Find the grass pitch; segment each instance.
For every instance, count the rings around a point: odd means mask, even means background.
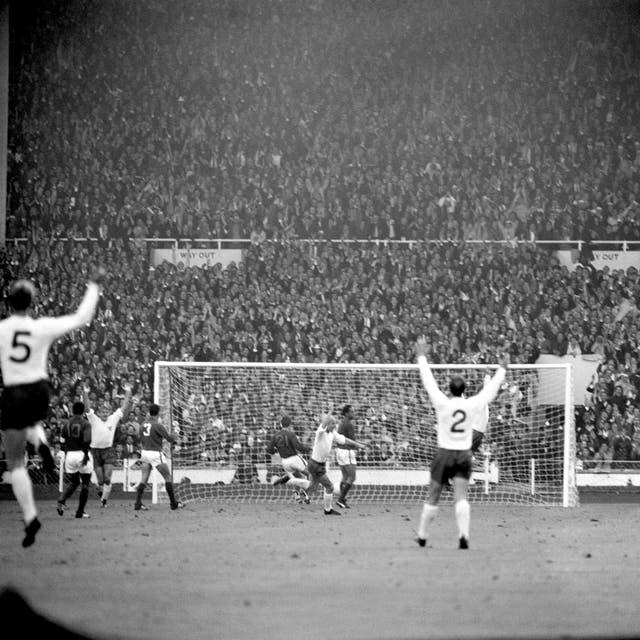
[[[38,503],[43,527],[33,548],[21,549],[22,525],[15,501],[0,501],[0,587],[11,585],[23,594],[36,611],[78,631],[100,638],[151,639],[328,639],[631,637],[640,631],[640,608],[636,599],[640,567],[640,512],[635,504],[586,504],[576,509],[487,505],[472,506],[471,550],[458,551],[453,507],[442,505],[426,550],[414,542],[421,504],[356,503],[340,517],[325,517],[320,505],[278,504],[193,503],[174,513],[165,505],[151,505],[148,512],[133,512],[131,501],[113,500],[107,509],[100,509],[96,500],[88,503],[91,519],[74,519],[75,497],[63,517],[57,516],[53,500]]]

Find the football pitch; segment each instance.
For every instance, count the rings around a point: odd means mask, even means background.
[[[413,542],[422,503],[356,503],[340,517],[324,516],[320,503],[193,503],[174,513],[165,505],[150,505],[150,511],[135,513],[129,500],[113,500],[107,509],[99,509],[97,501],[89,501],[90,519],[74,519],[75,497],[63,517],[57,516],[54,501],[39,501],[40,517],[44,525],[33,548],[21,549],[22,527],[16,502],[0,500],[0,587],[13,586],[38,613],[95,638],[156,639],[330,639],[631,637],[640,631],[640,608],[637,597],[640,572],[640,512],[637,504],[584,504],[576,509],[492,505],[472,506],[471,550],[458,551],[453,507],[442,505],[426,550]]]

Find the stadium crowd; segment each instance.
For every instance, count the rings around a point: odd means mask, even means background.
[[[2,257],[3,285],[18,275],[33,277],[41,287],[39,313],[63,313],[78,299],[90,262],[111,266],[98,316],[89,329],[61,342],[52,350],[54,399],[48,428],[53,442],[81,383],[90,385],[92,402],[117,406],[125,384],[133,384],[137,400],[120,445],[124,453],[133,446],[145,403],[152,398],[154,360],[413,362],[415,336],[427,335],[433,362],[495,362],[497,351],[507,349],[515,362],[534,363],[540,353],[604,356],[589,399],[576,412],[579,458],[602,469],[620,460],[640,460],[637,356],[639,273],[562,268],[549,251],[532,244],[467,244],[465,240],[640,240],[639,180],[640,160],[639,40],[629,2],[425,2],[371,3],[327,1],[220,2],[213,13],[208,2],[74,2],[44,3],[34,15],[26,7],[15,14],[10,102],[7,237],[27,240],[9,245]],[[275,398],[269,424],[241,404],[232,385],[229,398],[202,410],[213,427],[180,415],[183,449],[215,464],[257,456],[276,418]],[[401,409],[416,396],[380,391],[385,403],[363,406],[358,438],[373,443],[365,454],[378,464],[424,460],[427,434],[402,432]],[[241,263],[227,267],[179,269],[168,263],[152,266],[145,238],[252,238]],[[297,406],[295,398],[284,399],[308,441],[316,405]],[[328,243],[321,239],[409,239],[417,244],[386,246]],[[497,413],[507,417],[514,401],[506,392]],[[525,383],[516,401],[527,412]]]
[[[580,455],[586,460],[600,460],[610,446],[613,460],[638,458],[638,355],[640,275],[633,267],[625,273],[580,266],[570,272],[553,254],[533,243],[506,245],[452,243],[401,245],[356,245],[345,243],[266,242],[250,245],[239,265],[181,268],[168,262],[152,266],[148,252],[133,242],[122,242],[118,249],[94,243],[55,240],[10,244],[3,255],[2,270],[6,283],[20,274],[40,283],[39,314],[61,314],[73,306],[81,293],[90,261],[96,260],[112,266],[96,318],[89,328],[53,346],[51,354],[53,397],[50,429],[55,433],[82,385],[89,386],[92,406],[107,402],[113,411],[120,403],[126,383],[133,386],[136,407],[126,428],[134,436],[146,402],[152,401],[154,361],[305,362],[413,363],[415,337],[425,334],[431,347],[430,359],[435,363],[496,363],[499,351],[508,350],[514,363],[535,363],[541,353],[559,355],[600,354],[603,359],[589,399],[576,413]],[[262,388],[249,388],[229,377],[206,387],[186,388],[190,416],[179,415],[186,452],[194,447],[209,460],[223,463],[243,442],[257,450],[284,409],[292,415],[308,441],[323,400],[347,401],[351,398],[331,398],[323,380],[313,383],[314,395],[287,387],[276,393],[276,381]],[[379,461],[398,457],[423,459],[428,433],[401,434],[403,407],[422,402],[416,389],[397,381],[381,380],[362,396],[360,438],[375,444],[368,453]],[[518,390],[504,394],[502,416],[514,404],[526,412],[529,384],[525,378]],[[198,413],[211,420],[206,425],[193,419]],[[389,446],[383,453],[377,445],[384,439]],[[219,441],[213,450],[207,438]]]
[[[213,10],[207,0],[90,3],[76,0],[17,10],[11,87],[8,237],[26,236],[36,227],[52,235],[86,237],[280,238],[503,239],[640,239],[638,172],[640,165],[640,40],[633,2],[508,1],[435,3],[416,0],[389,3],[328,0],[222,1]]]

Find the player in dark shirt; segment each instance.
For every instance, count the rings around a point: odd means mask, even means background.
[[[149,419],[142,424],[140,432],[142,473],[141,481],[136,490],[135,510],[149,510],[142,502],[142,497],[148,481],[152,467],[155,467],[165,480],[165,489],[170,499],[170,504],[172,511],[184,507],[183,503],[175,499],[175,492],[167,457],[163,452],[163,446],[164,440],[174,444],[178,441],[173,435],[169,434],[159,420],[159,407],[156,403],[149,406]]]
[[[274,486],[280,484],[289,483],[294,489],[297,499],[302,499],[307,505],[310,501],[306,491],[309,484],[306,460],[299,454],[305,454],[309,452],[309,448],[300,442],[298,438],[291,428],[291,417],[284,415],[281,420],[281,428],[272,436],[267,445],[267,453],[272,455],[277,452],[280,456],[285,475],[274,482]]]
[[[84,510],[87,503],[93,466],[90,454],[91,432],[91,427],[88,421],[84,416],[85,408],[83,402],[75,402],[72,409],[72,416],[63,427],[61,433],[62,448],[65,453],[64,469],[69,478],[69,482],[58,501],[57,512],[61,517],[64,513],[67,499],[71,497],[79,485],[83,484],[80,492],[78,505],[75,518],[86,518],[90,516]]]
[[[355,447],[349,444],[338,444],[336,446],[336,460],[340,467],[342,475],[342,479],[340,483],[340,494],[335,503],[342,508],[349,508],[346,498],[348,493],[355,481],[356,475],[356,464]],[[353,424],[354,414],[352,406],[348,404],[342,408],[342,418],[338,429],[338,433],[342,434],[351,441],[355,441],[355,429]]]

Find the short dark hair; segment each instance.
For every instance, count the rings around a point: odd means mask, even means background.
[[[159,413],[160,409],[159,405],[158,405],[154,403],[149,406],[149,414],[152,416],[157,416]]]
[[[282,428],[286,428],[290,426],[292,422],[291,418],[287,415],[283,415],[280,422]]]
[[[34,285],[28,280],[17,280],[12,286],[8,298],[9,304],[14,311],[24,311],[31,306],[35,293]]]
[[[455,376],[451,378],[449,386],[452,395],[459,397],[464,393],[466,386],[465,380],[460,376]]]
[[[342,415],[345,416],[350,412],[352,407],[350,404],[346,404],[342,409]]]
[[[72,410],[73,415],[80,415],[84,414],[85,410],[85,406],[83,402],[79,401],[73,403]]]

